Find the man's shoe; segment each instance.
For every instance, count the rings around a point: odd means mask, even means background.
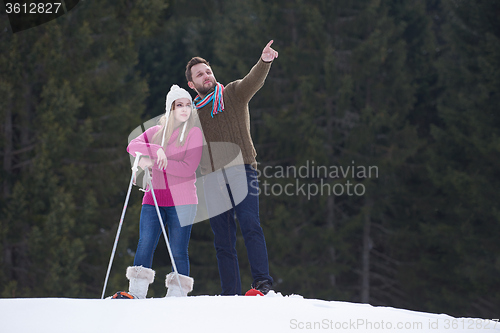
[[[263,281],[258,281],[253,284],[252,287],[253,288],[260,291],[261,292],[265,295],[271,290],[272,285],[269,280],[261,280]]]

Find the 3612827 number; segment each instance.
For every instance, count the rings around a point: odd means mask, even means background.
[[[7,14],[51,14],[58,13],[61,8],[62,3],[16,3],[6,2],[5,5]]]
[[[465,318],[458,319],[451,319],[453,320],[448,319],[444,320],[444,329],[460,329],[481,330],[496,329],[497,325],[499,321],[498,319],[493,319],[489,320],[485,319]]]

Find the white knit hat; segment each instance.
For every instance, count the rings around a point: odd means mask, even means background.
[[[188,91],[174,84],[175,85],[172,85],[170,90],[166,97],[165,112],[166,118],[166,122],[164,123],[168,123],[169,117],[172,109],[172,105],[175,100],[182,98],[188,98],[192,105],[192,98]],[[187,123],[187,120],[184,124],[180,139],[182,142]],[[165,131],[162,140],[162,146],[164,145],[165,135]]]

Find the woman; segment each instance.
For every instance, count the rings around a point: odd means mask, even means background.
[[[173,272],[168,274],[166,280],[167,296],[186,296],[192,289],[194,280],[189,275],[188,245],[192,226],[196,213],[196,206],[198,202],[195,185],[196,177],[195,172],[201,159],[203,139],[201,130],[195,126],[195,112],[192,107],[192,99],[189,92],[173,84],[166,98],[166,113],[161,118],[158,125],[150,128],[129,143],[127,150],[133,157],[137,151],[148,158],[142,157],[140,164],[143,169],[147,167],[152,168],[152,185],[162,218],[167,227],[171,249],[180,278],[180,287]],[[153,255],[162,232],[151,191],[147,191],[144,195],[140,221],[140,235],[133,266],[127,268],[126,276],[129,280],[129,295],[118,296],[114,298],[145,298],[149,285],[153,282],[155,273],[152,268]]]

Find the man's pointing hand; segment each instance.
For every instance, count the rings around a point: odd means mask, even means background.
[[[271,46],[273,42],[273,40],[271,40],[266,46],[263,50],[261,58],[264,62],[270,62],[274,60],[274,59],[278,57],[278,52],[271,48]]]

